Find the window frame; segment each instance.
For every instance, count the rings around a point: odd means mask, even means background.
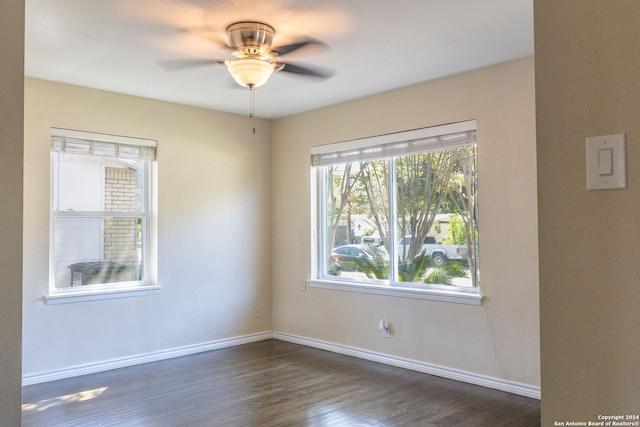
[[[343,152],[350,156],[356,156],[359,149],[366,155],[366,148],[387,144],[391,144],[477,130],[477,124],[475,120],[430,127],[313,147],[311,149],[312,162],[311,171],[311,222],[312,226],[311,233],[311,276],[306,282],[308,287],[399,297],[482,306],[483,298],[479,282],[476,287],[470,288],[431,284],[413,286],[409,283],[391,280],[363,279],[347,277],[322,275],[327,270],[327,258],[320,255],[326,253],[326,221],[327,177],[328,163],[318,166],[313,164],[315,159],[322,159],[323,155],[332,156],[336,153]],[[396,193],[394,185],[388,185],[389,209],[396,213]],[[390,248],[390,276],[394,278],[397,264],[394,248]],[[393,242],[405,236],[398,237],[395,225],[389,231],[390,235],[389,240]],[[384,156],[390,165],[399,157],[406,154],[400,153]],[[395,182],[395,167],[389,167],[388,182]],[[352,162],[361,160],[355,157],[348,160]]]
[[[157,205],[157,167],[155,157],[158,142],[153,140],[56,128],[51,128],[52,147],[50,154],[49,251],[49,283],[45,301],[48,305],[159,294],[161,288],[157,283],[157,223],[156,219]],[[141,150],[153,149],[153,159],[138,159],[143,161],[142,203],[145,208],[141,211],[115,212],[105,211],[55,211],[55,181],[53,175],[56,169],[54,165],[57,150],[53,150],[54,140],[78,140],[90,143],[102,143],[140,147]],[[55,257],[56,241],[55,237],[56,227],[55,223],[57,218],[126,218],[139,219],[142,223],[141,247],[142,275],[141,280],[62,287],[56,287],[55,271],[56,263]]]

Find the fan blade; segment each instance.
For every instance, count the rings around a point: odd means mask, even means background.
[[[301,66],[290,63],[283,63],[277,67],[276,66],[276,70],[290,73],[305,76],[318,78],[325,79],[331,78],[335,73],[331,71],[317,68],[310,68],[305,66]]]
[[[277,56],[283,56],[292,52],[305,48],[328,48],[328,44],[315,39],[310,38],[294,43],[277,47],[271,49],[271,53]]]
[[[224,60],[208,59],[175,59],[173,60],[161,60],[157,61],[158,65],[167,71],[175,71],[185,69],[218,64],[224,64]]]

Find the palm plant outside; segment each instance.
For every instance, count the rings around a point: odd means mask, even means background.
[[[452,279],[458,277],[467,277],[465,266],[457,262],[449,262],[442,265],[433,267],[432,259],[423,251],[411,261],[400,259],[398,265],[398,280],[404,282],[419,282],[431,284],[437,284],[452,285]],[[372,256],[373,260],[366,258],[359,258],[355,260],[359,271],[363,272],[368,278],[374,278],[384,280],[389,279],[389,264],[384,258],[384,252],[378,248],[373,246],[369,248],[369,252]]]

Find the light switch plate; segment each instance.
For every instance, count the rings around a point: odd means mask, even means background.
[[[600,136],[586,138],[587,170],[587,190],[623,189],[627,187],[626,178],[626,147],[625,134],[616,134],[612,135]]]

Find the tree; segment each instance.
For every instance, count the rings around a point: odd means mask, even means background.
[[[329,252],[335,245],[336,233],[343,213],[348,204],[350,194],[360,174],[359,170],[352,177],[352,163],[347,163],[340,172],[340,166],[330,166],[328,176],[331,183],[330,187],[332,190],[329,196],[329,205],[327,209],[330,227],[329,232],[327,248]],[[351,231],[347,229],[347,234]]]
[[[452,184],[449,188],[449,195],[448,199],[454,205],[464,224],[465,243],[467,247],[467,259],[470,271],[473,286],[477,286],[477,238],[478,234],[477,217],[477,147],[474,145],[456,149],[456,165],[452,180]]]
[[[440,150],[401,157],[396,160],[396,171],[398,228],[403,236],[408,235],[412,237],[407,253],[401,254],[402,258],[412,260],[422,251],[422,244],[431,228],[443,202],[447,196],[451,178],[456,162],[456,154],[454,150]]]
[[[370,214],[376,226],[383,244],[389,252],[391,245],[388,234],[390,213],[389,208],[387,177],[388,175],[388,162],[384,160],[361,162],[360,167],[361,174],[360,179],[362,188],[369,204]]]

